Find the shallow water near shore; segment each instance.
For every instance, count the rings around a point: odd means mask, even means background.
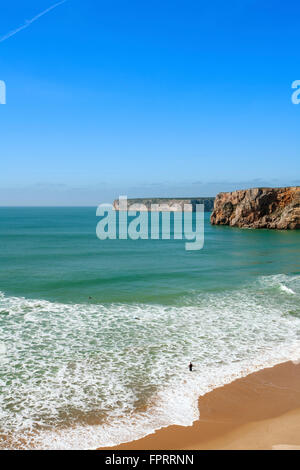
[[[203,251],[185,252],[183,240],[117,240],[101,241],[96,238],[96,208],[0,208],[0,448],[92,448],[117,444],[140,437],[158,428],[172,424],[190,425],[198,416],[197,397],[215,387],[263,367],[290,359],[299,359],[300,330],[300,232],[235,229],[209,226],[209,214],[205,214],[205,245]],[[191,374],[187,367],[191,359],[195,364],[195,371]]]

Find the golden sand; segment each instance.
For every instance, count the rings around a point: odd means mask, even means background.
[[[160,430],[142,439],[110,448],[116,450],[167,450],[192,449],[196,450],[225,449],[267,449],[282,450],[300,449],[300,365],[296,365],[291,362],[287,362],[255,373],[214,390],[199,398],[200,419],[190,427],[172,426]]]

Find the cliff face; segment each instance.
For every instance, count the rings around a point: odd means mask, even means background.
[[[204,209],[206,212],[210,212],[213,210],[214,202],[214,197],[209,197],[205,198],[201,197],[199,198],[188,198],[184,199],[176,198],[162,198],[128,199],[127,201],[128,207],[134,204],[136,206],[135,210],[146,211],[144,210],[151,211],[151,206],[155,205],[159,205],[159,211],[169,211],[171,207],[171,211],[175,212],[179,210],[183,210],[186,203],[192,206],[192,211],[194,211],[197,204],[204,204]],[[116,210],[119,210],[119,200],[115,200],[113,205]],[[156,208],[152,208],[152,210],[157,210]]]
[[[211,223],[214,225],[227,225],[239,227],[252,228],[289,229],[300,229],[300,186],[296,187],[276,188],[257,188],[245,190],[240,190],[229,193],[221,193],[217,195],[214,205],[214,210],[211,216]]]

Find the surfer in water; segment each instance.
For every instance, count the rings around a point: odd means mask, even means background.
[[[193,365],[191,361],[189,365],[189,369],[192,373],[193,369]]]

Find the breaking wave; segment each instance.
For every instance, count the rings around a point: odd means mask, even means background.
[[[136,439],[170,424],[190,425],[198,417],[197,398],[208,391],[261,368],[274,365],[288,359],[299,360],[300,332],[300,319],[292,313],[298,308],[297,300],[300,290],[300,276],[275,275],[262,277],[242,289],[216,293],[193,294],[174,306],[147,304],[65,304],[0,295],[0,436],[0,448],[85,449],[114,445]],[[195,364],[195,372],[191,375],[186,367],[191,359]]]

